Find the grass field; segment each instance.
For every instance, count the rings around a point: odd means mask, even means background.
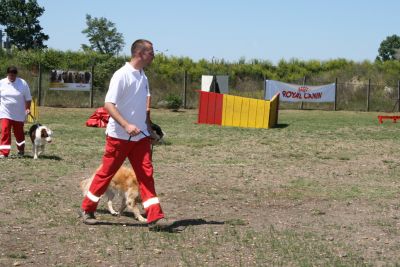
[[[400,151],[399,124],[386,121],[382,125],[378,124],[377,113],[316,111],[280,111],[278,128],[271,129],[243,129],[196,124],[197,110],[177,112],[152,110],[152,119],[166,131],[167,145],[155,146],[153,155],[156,185],[165,213],[187,227],[180,233],[150,232],[127,213],[120,217],[114,217],[107,213],[103,202],[99,207],[98,217],[109,224],[94,226],[88,226],[81,223],[76,214],[82,198],[78,182],[90,175],[99,164],[104,144],[104,129],[88,128],[83,125],[95,109],[40,108],[40,122],[49,126],[55,133],[53,143],[47,146],[45,155],[35,162],[30,155],[31,144],[27,144],[27,154],[23,159],[11,158],[0,161],[0,266],[273,266],[391,266],[400,264],[400,221],[399,188]]]

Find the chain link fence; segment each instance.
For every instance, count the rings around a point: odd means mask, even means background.
[[[399,97],[399,81],[387,81],[383,83],[374,83],[373,79],[367,80],[352,79],[348,80],[332,79],[316,76],[314,77],[306,77],[302,79],[283,81],[291,84],[321,85],[336,82],[336,110],[367,111],[376,111],[395,112],[399,111],[398,101]],[[39,104],[43,106],[60,107],[98,107],[103,106],[105,96],[112,73],[104,84],[98,84],[94,83],[93,90],[93,95],[87,91],[55,91],[49,90],[50,70],[41,69],[37,66],[31,69],[19,68],[19,75],[27,81],[31,89],[32,96],[40,100]],[[182,107],[190,109],[197,108],[198,104],[198,92],[201,88],[201,77],[195,77],[183,72],[179,74],[170,75],[162,74],[151,71],[145,71],[149,80],[152,99],[152,108],[166,107],[166,100],[169,95],[173,95],[181,98],[183,103]],[[229,94],[246,97],[260,99],[264,99],[264,90],[266,77],[261,76],[252,76],[238,75],[234,77],[229,77]],[[280,109],[313,109],[334,110],[335,103],[294,103],[280,102]],[[96,69],[94,69],[93,79],[96,81]],[[79,71],[91,71],[90,67],[89,69]]]

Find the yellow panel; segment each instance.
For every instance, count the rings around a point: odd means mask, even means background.
[[[277,122],[277,113],[279,102],[279,96],[274,96],[271,101],[267,101],[255,99],[241,97],[228,95],[224,95],[223,104],[222,125],[227,126],[237,126],[241,127],[262,128],[267,128],[274,127]]]
[[[249,120],[248,122],[249,117],[249,113],[250,99],[248,98],[243,98],[242,107],[241,116],[240,127],[248,127],[248,126]]]
[[[269,128],[269,123],[270,107],[270,101],[265,101],[265,115],[263,121],[263,128]]]
[[[266,115],[265,112],[265,101],[261,100],[257,100],[258,104],[257,102],[256,119],[256,128],[262,128],[263,126],[264,116]]]
[[[226,116],[227,98],[229,96],[224,94],[223,96],[222,111],[222,118],[221,125],[225,125]]]
[[[233,115],[232,126],[240,126],[241,115],[242,105],[242,97],[236,97],[235,95],[234,100],[234,104],[233,111],[234,109]]]
[[[233,115],[234,101],[234,96],[228,95],[224,95],[223,111],[224,117],[223,115],[222,125],[231,126],[232,124]]]
[[[270,104],[269,128],[276,126],[278,119],[279,98],[279,94],[277,94],[271,99]]]
[[[252,128],[256,127],[256,118],[257,102],[259,102],[255,99],[250,99],[249,102],[249,110],[248,123],[248,127],[252,127]]]

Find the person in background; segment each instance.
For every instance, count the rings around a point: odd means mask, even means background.
[[[8,157],[11,149],[11,130],[13,130],[18,151],[18,156],[23,156],[25,147],[24,124],[27,115],[30,114],[30,107],[32,98],[31,96],[30,89],[26,81],[18,77],[18,69],[14,66],[7,67],[7,77],[0,80],[0,112],[1,128],[0,151],[0,159]]]

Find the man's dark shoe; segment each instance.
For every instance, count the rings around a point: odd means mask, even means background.
[[[81,211],[80,215],[82,218],[83,223],[89,225],[93,225],[97,224],[97,220],[94,214],[94,212],[89,212]]]
[[[149,231],[165,231],[170,229],[173,223],[164,218],[157,220],[152,222],[148,224],[148,227]]]
[[[17,156],[18,157],[23,157],[24,155],[24,151],[18,151]]]

